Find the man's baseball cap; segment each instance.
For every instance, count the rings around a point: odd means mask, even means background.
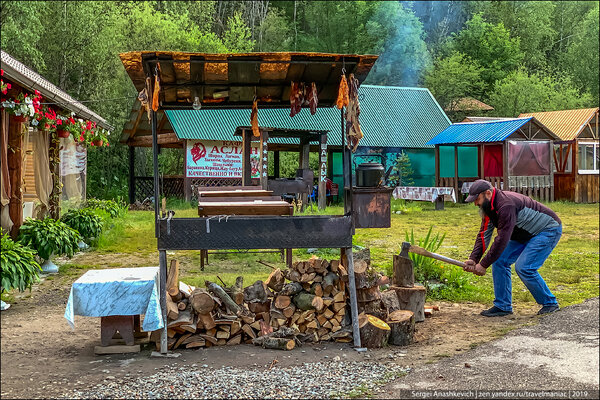
[[[465,201],[467,203],[475,201],[475,200],[479,194],[486,191],[487,190],[492,190],[493,188],[490,182],[487,181],[482,179],[478,179],[480,180],[477,180],[471,185],[469,190],[469,194]]]

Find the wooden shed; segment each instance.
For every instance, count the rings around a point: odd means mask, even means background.
[[[560,138],[554,142],[554,151],[553,155],[554,167],[555,200],[565,200],[580,203],[588,203],[599,202],[600,198],[599,189],[599,173],[600,155],[598,125],[599,107],[586,109],[566,110],[521,114],[520,117],[534,117],[555,133]]]
[[[457,191],[468,188],[470,182],[479,179],[485,179],[501,189],[515,191],[547,201],[552,201],[554,189],[552,163],[553,141],[558,138],[553,132],[533,117],[496,120],[478,122],[464,122],[451,125],[427,143],[436,147],[436,186],[453,187]]]
[[[58,138],[56,132],[50,132],[32,124],[32,119],[12,114],[3,105],[0,111],[2,116],[1,127],[0,154],[2,158],[2,169],[0,187],[2,229],[10,232],[15,237],[25,217],[42,217],[48,214],[56,218],[60,215],[61,201],[77,197],[81,200],[85,199],[86,183],[87,151],[85,146],[75,142],[72,137],[66,138]],[[100,127],[109,130],[113,129],[105,120],[47,80],[5,52],[1,51],[2,82],[8,86],[2,100],[9,102],[23,92],[31,96],[37,91],[43,97],[43,103],[50,103],[55,111],[59,114],[94,122]]]

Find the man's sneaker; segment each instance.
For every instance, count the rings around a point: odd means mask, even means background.
[[[482,316],[491,317],[496,317],[505,316],[513,313],[511,312],[513,311],[505,311],[495,306],[494,306],[489,309],[485,310],[480,313]]]
[[[543,306],[538,312],[537,314],[539,315],[551,313],[556,311],[559,310],[559,306],[557,305],[546,305],[548,306]]]

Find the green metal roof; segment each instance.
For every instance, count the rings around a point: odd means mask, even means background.
[[[427,88],[419,88],[361,85],[359,89],[359,99],[361,108],[360,121],[364,137],[359,146],[383,147],[430,148],[426,143],[450,125],[452,124]],[[240,140],[234,134],[237,127],[249,125],[251,111],[247,109],[209,109],[205,110],[165,110],[166,114],[178,139],[231,140]],[[306,130],[329,130],[328,145],[341,146],[341,111],[335,108],[319,108],[314,116],[305,108],[298,114],[290,118],[288,109],[263,109],[259,108],[258,117],[259,125],[265,127]],[[272,138],[274,143],[298,143],[298,139],[290,138]]]

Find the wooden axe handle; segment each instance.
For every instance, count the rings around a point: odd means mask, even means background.
[[[418,254],[451,264],[459,266],[464,268],[466,263],[450,258],[434,253],[428,251],[420,247],[415,245],[411,245],[408,251],[413,253]]]

